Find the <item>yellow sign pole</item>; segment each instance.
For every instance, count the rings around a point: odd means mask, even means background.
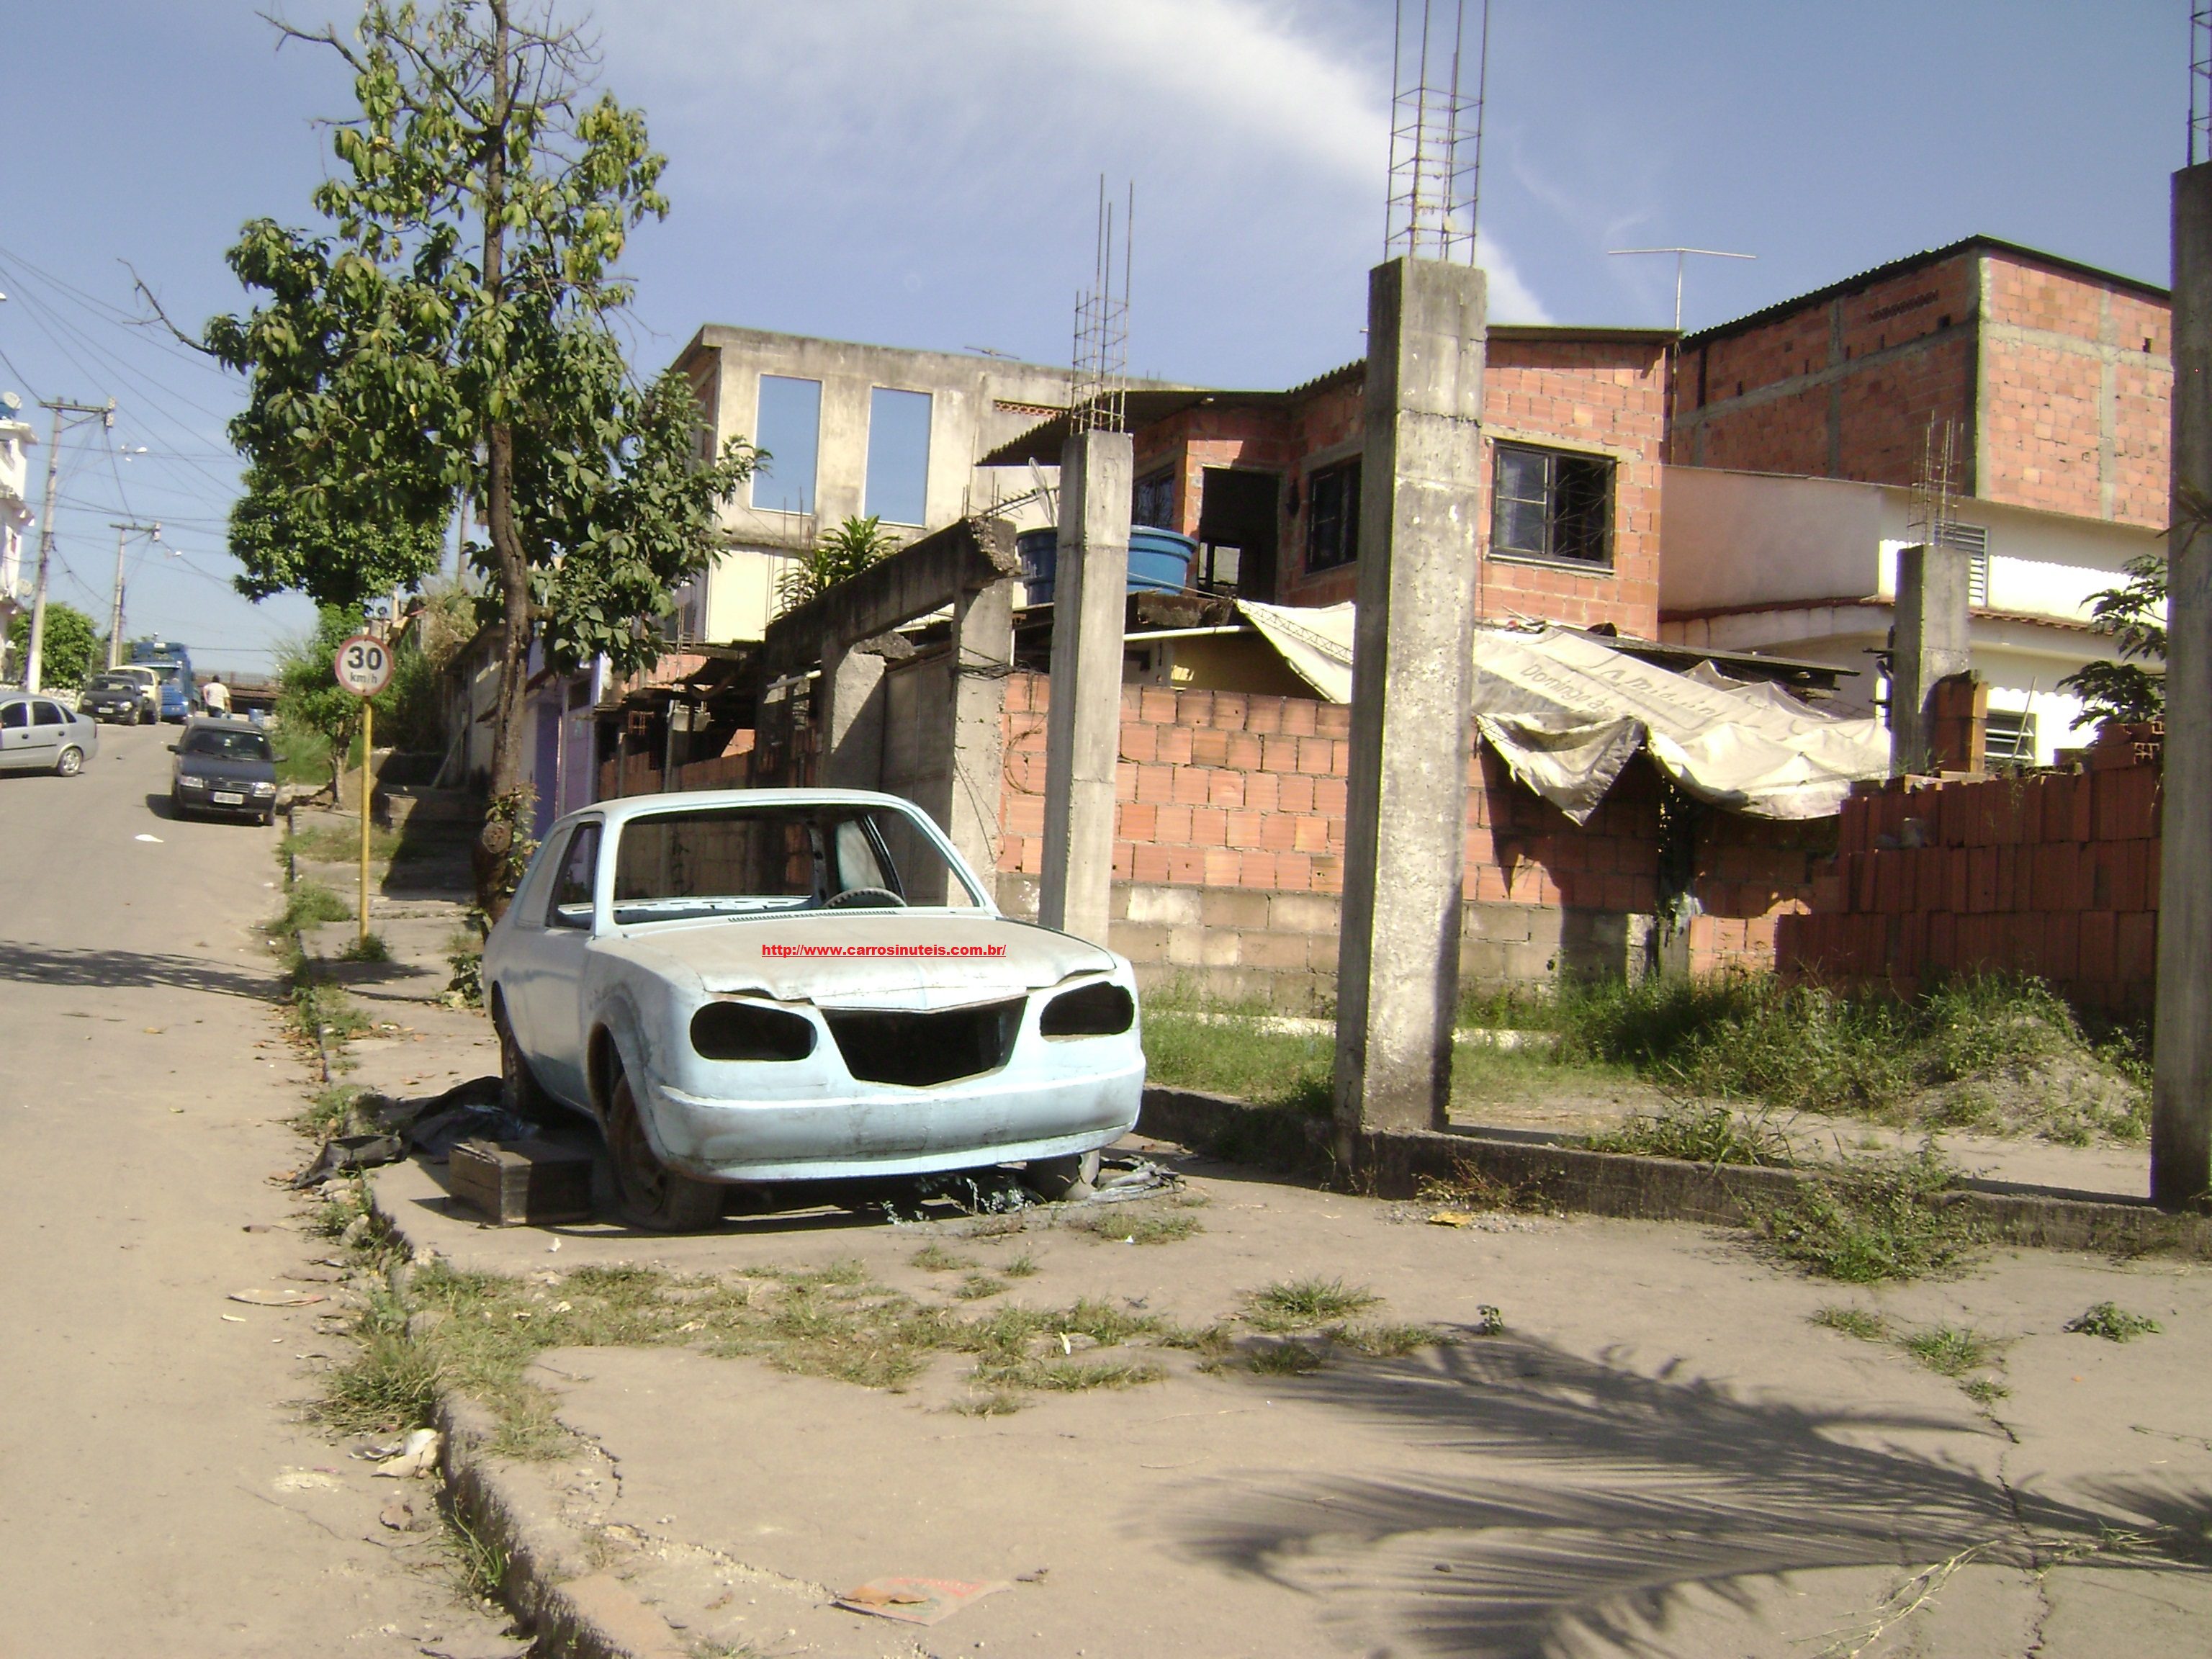
[[[363,717],[361,801],[359,938],[364,951],[370,930],[371,790],[371,761],[373,750],[373,700],[364,697],[362,703]]]

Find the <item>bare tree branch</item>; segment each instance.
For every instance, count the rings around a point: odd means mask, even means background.
[[[129,261],[124,259],[126,270],[130,271],[135,290],[153,311],[153,317],[137,319],[137,325],[165,329],[179,343],[204,356],[213,357],[216,356],[202,340],[182,331],[167,314],[149,287]]]

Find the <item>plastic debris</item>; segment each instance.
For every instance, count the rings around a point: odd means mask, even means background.
[[[397,1163],[405,1156],[405,1145],[400,1137],[387,1133],[331,1136],[325,1142],[316,1162],[290,1181],[295,1190],[312,1187],[343,1173]]]
[[[1010,1588],[1006,1581],[969,1582],[915,1577],[884,1577],[870,1582],[837,1596],[835,1605],[851,1611],[919,1626],[933,1626],[984,1596]]]
[[[324,1302],[329,1298],[322,1295],[297,1291],[283,1290],[273,1291],[253,1288],[229,1293],[228,1300],[253,1306],[276,1308],[306,1306]]]
[[[377,1478],[409,1479],[425,1473],[435,1467],[442,1441],[441,1434],[434,1429],[418,1429],[409,1435],[401,1453],[376,1466],[373,1473]]]

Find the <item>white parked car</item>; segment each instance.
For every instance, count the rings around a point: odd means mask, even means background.
[[[929,817],[897,797],[823,789],[674,793],[605,803],[562,818],[550,831],[483,951],[483,979],[511,1107],[527,1112],[554,1101],[602,1125],[627,1218],[662,1230],[706,1224],[717,1218],[728,1185],[934,1173],[1018,1163],[1048,1195],[1077,1191],[1138,1115],[1145,1072],[1133,974],[1127,960],[1084,939],[1005,918]]]

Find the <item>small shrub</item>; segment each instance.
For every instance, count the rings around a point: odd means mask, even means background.
[[[2109,1300],[2095,1304],[2067,1323],[2063,1328],[2069,1333],[2087,1334],[2117,1342],[2125,1342],[2142,1335],[2160,1334],[2163,1327],[2154,1318],[2124,1310]]]
[[[1275,1376],[1304,1376],[1320,1370],[1325,1358],[1317,1347],[1294,1340],[1269,1344],[1255,1351],[1247,1360],[1249,1369],[1256,1374]]]
[[[1796,1200],[1753,1211],[1749,1221],[1772,1254],[1815,1275],[1850,1283],[1908,1280],[1955,1269],[1972,1259],[1980,1240],[1967,1214],[1941,1201],[1955,1173],[1939,1155],[1925,1148],[1919,1153],[1842,1167],[1808,1182]]]
[[[1340,1279],[1310,1278],[1273,1284],[1248,1297],[1247,1321],[1262,1330],[1282,1331],[1304,1329],[1355,1315],[1375,1304],[1381,1299],[1364,1287],[1348,1286]]]
[[[1038,1264],[1032,1255],[1026,1252],[1001,1265],[999,1270],[1009,1278],[1020,1279],[1032,1276],[1039,1271]]]
[[[1482,1304],[1478,1306],[1476,1322],[1473,1328],[1474,1335],[1491,1336],[1503,1334],[1506,1328],[1501,1310],[1494,1305]]]
[[[965,1277],[954,1293],[957,1298],[965,1301],[980,1300],[1000,1294],[1008,1287],[1004,1280],[984,1273],[971,1273]]]
[[[1923,1366],[1943,1376],[1956,1378],[1990,1365],[1996,1360],[2002,1346],[1994,1340],[1967,1328],[1940,1324],[1911,1333],[1902,1339],[1900,1346]]]
[[[392,959],[388,947],[381,935],[373,932],[356,937],[338,954],[339,960],[353,963],[388,963]]]
[[[1657,1114],[1634,1115],[1614,1129],[1587,1137],[1584,1143],[1592,1151],[1658,1157],[1714,1165],[1790,1166],[1796,1161],[1787,1137],[1764,1117],[1736,1112],[1722,1104],[1703,1107],[1679,1106]]]
[[[287,896],[284,909],[266,925],[267,931],[280,937],[288,936],[311,927],[350,920],[354,913],[337,893],[317,881],[302,880],[294,884]]]

